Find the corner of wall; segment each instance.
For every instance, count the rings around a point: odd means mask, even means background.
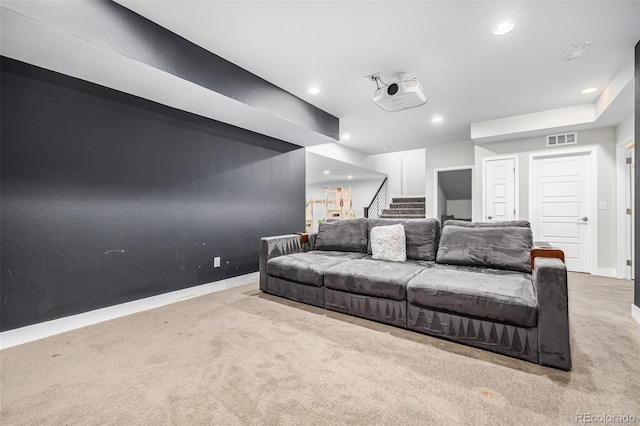
[[[598,267],[596,271],[595,275],[603,277],[617,278],[617,270],[616,268],[612,268]]]
[[[635,118],[632,112],[628,117],[616,126],[616,144],[624,143],[628,142],[634,138],[634,118]]]
[[[640,307],[636,306],[637,305],[632,305],[632,316],[639,325],[640,323]]]

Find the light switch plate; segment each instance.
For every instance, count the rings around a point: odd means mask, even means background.
[[[606,202],[602,201],[600,202],[599,203],[599,210],[605,210],[607,209]]]

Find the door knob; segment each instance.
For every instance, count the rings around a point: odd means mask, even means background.
[[[492,218],[492,216],[488,216],[488,219],[491,220]]]
[[[582,221],[585,222],[589,221],[588,220],[588,217],[584,216],[586,217],[582,217]]]

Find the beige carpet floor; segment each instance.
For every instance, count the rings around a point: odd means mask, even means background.
[[[317,424],[390,425],[542,425],[575,424],[578,415],[632,415],[640,424],[640,325],[630,317],[633,290],[631,282],[570,273],[570,317],[574,370],[564,372],[384,325],[303,305],[261,293],[256,283],[216,293],[69,332],[0,351],[0,425],[249,425],[270,424],[293,425]]]

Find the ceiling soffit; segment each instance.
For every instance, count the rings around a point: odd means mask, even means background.
[[[101,84],[98,74],[84,73],[79,67],[90,68],[96,64],[73,61],[64,66],[52,66],[51,51],[35,46],[41,42],[46,45],[46,33],[56,33],[59,38],[69,35],[76,37],[70,44],[75,45],[83,44],[83,49],[92,51],[93,56],[102,61],[108,61],[115,53],[123,58],[118,62],[121,66],[116,72],[124,78],[136,79],[136,72],[144,69],[144,74],[164,74],[164,80],[172,82],[170,88],[175,89],[174,84],[191,85],[191,92],[210,98],[205,92],[214,92],[220,95],[215,97],[216,103],[224,102],[226,107],[246,114],[247,106],[258,111],[251,112],[261,121],[287,122],[286,127],[296,127],[293,140],[287,141],[301,145],[311,145],[336,140],[339,136],[339,119],[328,113],[238,66],[198,46],[149,20],[114,2],[3,2],[3,41],[2,54],[21,61],[31,54],[29,63],[74,76],[91,74],[88,80]],[[37,34],[42,34],[44,39],[31,44],[23,42],[24,38],[37,38]],[[26,27],[38,27],[37,31],[29,33]],[[268,136],[281,137],[267,132]],[[163,91],[162,86],[158,86],[157,91]],[[187,106],[186,111],[194,112]]]

